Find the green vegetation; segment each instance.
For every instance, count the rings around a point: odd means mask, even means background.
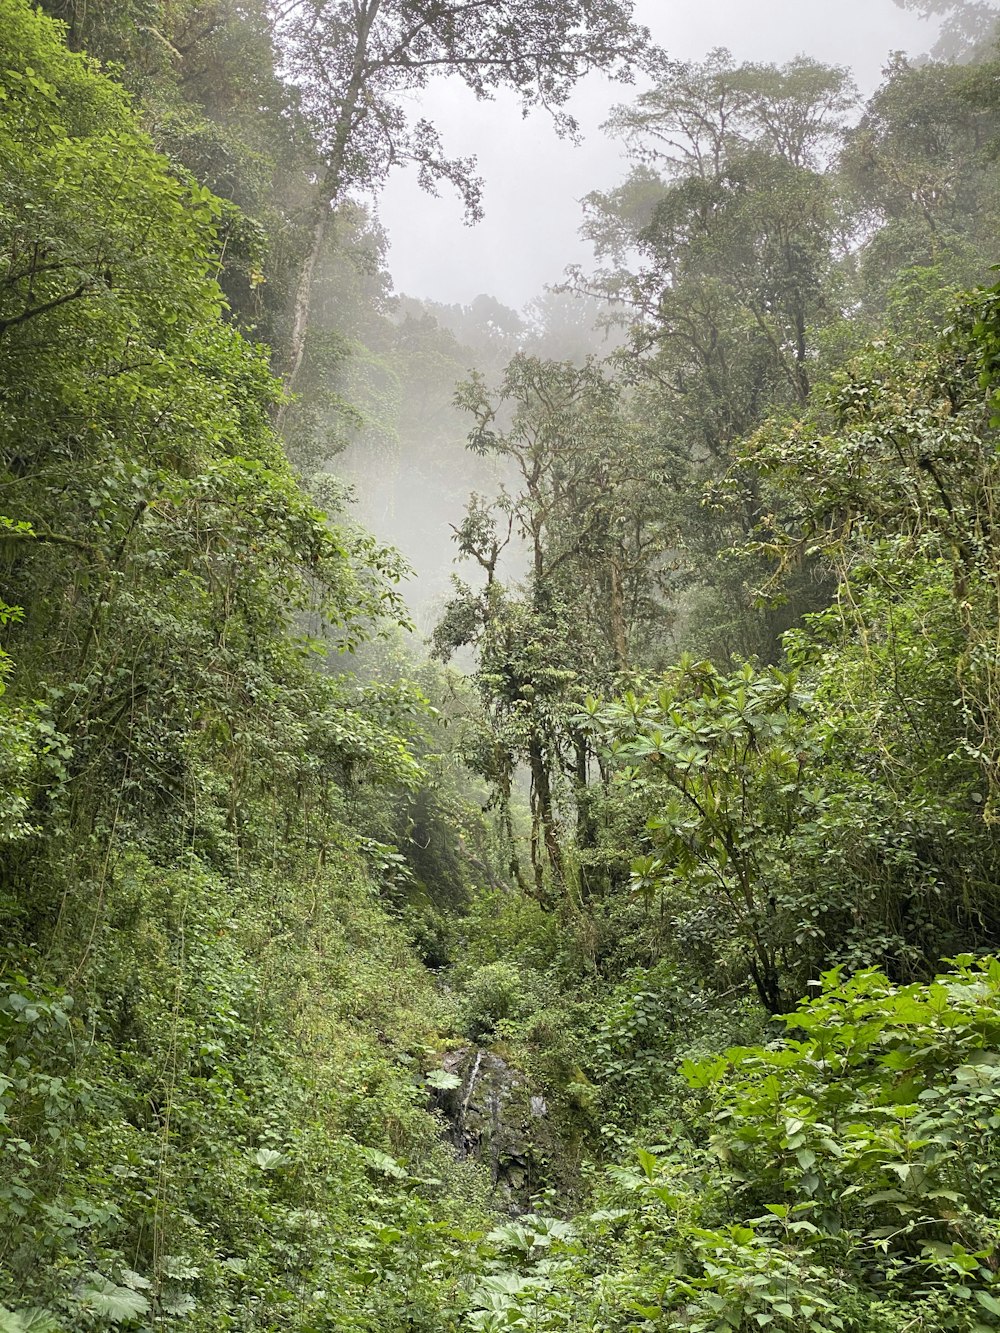
[[[785,67],[669,61],[633,24],[627,0],[518,4],[319,2],[281,7],[213,0],[85,5],[0,3],[0,1333],[102,1330],[617,1333],[980,1333],[1000,1326],[1000,819],[999,288],[994,283],[1000,107],[988,4],[913,5],[945,16],[937,60],[892,63],[863,107],[847,73],[801,57]],[[407,97],[443,68],[485,99],[502,87],[556,114],[588,69],[624,75],[633,62],[652,82],[610,122],[629,150],[629,178],[585,204],[600,266],[518,314],[483,296],[466,309],[394,298],[366,192],[404,157],[478,202],[473,164],[444,157],[433,125],[410,121]],[[351,515],[373,461],[381,476],[360,499],[398,512],[401,538],[420,536],[402,498],[443,496],[463,577],[436,577],[412,635],[401,558]]]

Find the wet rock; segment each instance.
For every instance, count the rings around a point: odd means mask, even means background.
[[[461,1081],[457,1087],[433,1090],[433,1103],[447,1122],[447,1136],[460,1159],[473,1158],[488,1165],[494,1189],[505,1198],[512,1212],[519,1213],[528,1209],[531,1193],[541,1185],[541,1159],[548,1155],[549,1146],[540,1132],[548,1110],[544,1098],[530,1092],[523,1072],[511,1067],[502,1057],[484,1048],[469,1046],[445,1054],[442,1067]]]

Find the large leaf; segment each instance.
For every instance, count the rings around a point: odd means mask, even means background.
[[[253,1160],[257,1166],[266,1171],[277,1170],[289,1164],[290,1158],[285,1154],[277,1150],[266,1148],[261,1148],[255,1154]]]
[[[161,1302],[161,1308],[165,1313],[173,1315],[187,1315],[197,1310],[198,1306],[193,1296],[188,1293],[179,1293],[171,1296],[164,1297]]]
[[[58,1333],[58,1325],[53,1316],[44,1310],[36,1307],[16,1312],[0,1307],[0,1333]]]
[[[455,1074],[442,1069],[436,1069],[427,1074],[426,1081],[430,1087],[442,1090],[450,1090],[458,1088],[462,1085],[462,1079]]]
[[[132,1290],[149,1290],[152,1286],[151,1280],[138,1273],[133,1270],[125,1269],[122,1273],[123,1283]]]
[[[201,1274],[200,1268],[191,1262],[187,1256],[179,1255],[166,1255],[161,1260],[160,1267],[165,1275],[177,1281],[186,1281],[198,1278]]]
[[[116,1284],[98,1273],[90,1273],[77,1293],[82,1305],[91,1312],[116,1324],[128,1322],[148,1312],[150,1308],[148,1300],[140,1293]]]
[[[362,1153],[368,1166],[384,1175],[400,1179],[408,1178],[409,1173],[406,1168],[389,1155],[378,1149],[371,1147],[362,1147]]]

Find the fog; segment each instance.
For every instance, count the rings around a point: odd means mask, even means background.
[[[613,106],[634,97],[637,87],[593,76],[576,92],[570,107],[580,124],[579,142],[559,140],[545,112],[523,119],[512,97],[480,104],[454,79],[431,88],[412,108],[437,123],[449,154],[476,156],[485,182],[485,220],[471,229],[464,224],[461,204],[454,195],[431,196],[419,190],[413,173],[396,172],[378,203],[378,216],[389,237],[388,264],[396,290],[412,298],[395,318],[421,317],[420,301],[436,303],[430,315],[454,337],[453,345],[433,348],[434,372],[424,380],[421,361],[407,362],[404,336],[398,370],[377,391],[375,414],[384,419],[386,397],[395,400],[394,447],[362,434],[333,465],[355,486],[358,517],[382,539],[399,548],[417,573],[406,592],[421,634],[430,632],[447,598],[455,551],[452,534],[470,490],[494,493],[501,479],[464,448],[470,422],[450,405],[453,386],[474,364],[494,377],[519,344],[499,312],[500,327],[478,295],[484,293],[518,312],[563,276],[569,264],[588,266],[593,256],[579,235],[583,195],[618,184],[628,170],[619,145],[600,129]],[[713,48],[727,46],[738,60],[782,63],[800,54],[851,67],[862,94],[873,91],[891,51],[919,54],[933,45],[935,29],[888,0],[693,0],[639,0],[636,13],[672,58],[700,60]],[[601,343],[567,339],[565,310],[551,327],[525,339],[530,349],[548,356],[578,358]],[[468,567],[458,572],[475,582],[479,571]]]
[[[390,239],[389,265],[398,291],[442,302],[466,303],[484,291],[519,309],[547,284],[558,282],[568,264],[588,262],[589,248],[579,239],[580,199],[590,191],[610,186],[624,174],[620,146],[600,130],[612,106],[633,96],[635,87],[592,76],[576,93],[570,107],[582,127],[580,144],[559,140],[544,112],[524,120],[512,96],[479,104],[457,79],[441,83],[419,101],[420,110],[440,127],[449,154],[477,156],[485,185],[486,219],[475,227],[464,226],[462,206],[454,195],[429,196],[419,189],[413,172],[397,171],[383,195],[378,209]],[[873,90],[890,51],[924,52],[933,42],[934,28],[886,0],[667,0],[638,0],[636,14],[671,57],[698,60],[714,47],[727,46],[737,59],[781,63],[803,53],[825,62],[850,66],[863,93]]]

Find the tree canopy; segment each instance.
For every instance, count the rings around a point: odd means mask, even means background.
[[[995,540],[1000,418],[1000,287],[996,286],[998,62],[983,41],[990,5],[912,5],[946,19],[937,58],[893,58],[863,104],[848,72],[802,56],[784,65],[739,61],[721,48],[694,62],[653,52],[627,1],[259,0],[0,1],[0,1333],[217,1333],[760,1333],[983,1333],[1000,1319],[998,1244],[1000,569]],[[649,78],[609,122],[625,148],[625,180],[588,196],[582,217],[596,260],[518,312],[486,292],[460,306],[395,296],[373,192],[399,162],[480,202],[474,163],[454,160],[411,100],[440,75],[487,100],[506,92],[571,135],[570,91],[591,70],[626,81],[637,69]],[[406,559],[358,518],[414,553],[420,584],[406,605]]]

